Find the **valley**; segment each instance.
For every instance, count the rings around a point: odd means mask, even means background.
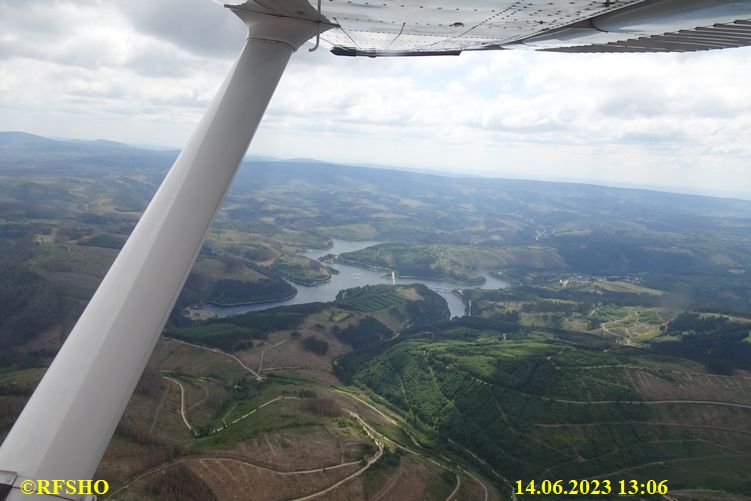
[[[306,161],[260,161],[244,165],[223,205],[96,474],[113,486],[106,499],[359,499],[492,500],[546,497],[513,492],[516,482],[551,479],[668,480],[670,500],[751,499],[751,202],[585,185],[440,176]],[[0,134],[0,440],[4,437],[120,249],[175,154],[109,144],[59,142],[26,135]],[[614,493],[596,499],[624,499]]]

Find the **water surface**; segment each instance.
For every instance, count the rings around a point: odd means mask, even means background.
[[[315,302],[328,302],[333,301],[341,290],[365,285],[386,284],[392,284],[391,274],[387,272],[371,270],[339,263],[328,265],[338,270],[339,274],[333,275],[329,282],[312,286],[293,284],[299,292],[291,299],[257,304],[222,307],[214,305],[203,306],[221,317],[241,314],[250,311],[258,311],[280,306],[294,305]],[[460,285],[450,282],[416,278],[396,278],[396,284],[403,284],[421,283],[434,290],[446,300],[452,317],[465,315],[465,306],[463,300],[456,294],[450,291],[460,288],[506,289],[509,285],[505,282],[492,277],[485,273],[480,273],[486,280],[485,284],[474,286]],[[313,259],[317,259],[328,254],[338,255],[345,252],[351,252],[382,243],[373,241],[356,241],[334,240],[334,246],[327,250],[315,250],[307,251],[304,255]]]

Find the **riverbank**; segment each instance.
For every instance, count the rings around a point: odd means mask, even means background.
[[[318,302],[332,302],[341,290],[368,285],[384,284],[392,285],[392,278],[389,269],[371,269],[338,262],[329,265],[338,271],[326,282],[312,286],[297,285],[297,294],[283,299],[276,299],[248,304],[225,306],[206,304],[205,308],[220,317],[230,316],[277,307]],[[414,283],[421,283],[438,293],[447,303],[452,317],[461,317],[467,313],[468,305],[465,297],[456,290],[482,287],[491,289],[508,288],[507,283],[482,272],[482,283],[467,284],[429,278],[413,277],[398,277],[393,281],[399,285],[408,285]],[[309,251],[305,256],[316,260],[324,255],[348,252],[377,244],[379,242],[352,242],[335,240],[332,248],[325,251]]]
[[[487,280],[484,276],[479,276],[477,280],[464,281],[456,280],[451,278],[443,277],[420,276],[414,275],[403,275],[397,274],[397,278],[406,279],[411,279],[421,281],[425,280],[445,282],[451,284],[469,287],[474,287],[485,284]],[[344,258],[338,258],[333,262],[370,270],[377,271],[381,271],[386,273],[390,273],[395,270],[388,268],[375,266]]]
[[[332,278],[333,274],[331,274],[328,278],[324,279],[312,280],[308,281],[297,278],[294,278],[287,274],[277,270],[272,271],[280,277],[291,283],[295,285],[299,285],[308,287],[312,287],[330,282]]]
[[[201,306],[209,305],[221,308],[227,308],[247,306],[259,305],[278,302],[283,301],[287,301],[293,298],[297,295],[297,290],[295,292],[289,295],[282,296],[247,302],[233,303],[225,304],[212,301],[204,301]]]

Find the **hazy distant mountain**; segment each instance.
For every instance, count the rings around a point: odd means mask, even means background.
[[[178,149],[168,148],[152,148],[136,146],[102,139],[94,140],[69,140],[51,139],[23,132],[10,131],[6,132],[0,131],[0,166],[5,167],[22,166],[28,168],[53,167],[63,161],[68,161],[112,167],[136,166],[140,168],[152,168],[165,169],[173,163],[179,153]],[[253,156],[252,160],[272,160],[268,157]]]
[[[140,149],[116,142],[100,140],[92,141],[65,141],[49,139],[21,132],[0,132],[0,166],[6,168],[50,168],[66,166],[70,164],[120,168],[136,165],[140,167],[163,167],[173,162],[177,155],[177,151],[159,151]]]
[[[245,194],[297,180],[318,188],[336,186],[348,189],[371,188],[393,195],[434,197],[437,193],[448,200],[460,203],[466,199],[495,211],[522,212],[532,207],[543,211],[582,212],[597,217],[608,214],[630,215],[648,219],[679,215],[748,217],[751,213],[751,201],[670,193],[648,190],[608,187],[589,184],[472,177],[448,176],[431,173],[382,167],[341,165],[306,159],[278,160],[262,157],[253,157],[244,162],[231,189],[232,193]],[[0,168],[6,174],[18,169],[20,174],[29,169],[74,170],[92,167],[163,174],[179,154],[177,150],[149,150],[111,141],[54,140],[22,132],[0,132]]]

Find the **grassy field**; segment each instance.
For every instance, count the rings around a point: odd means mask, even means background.
[[[599,289],[614,292],[621,292],[637,294],[644,294],[660,296],[665,294],[666,292],[645,287],[629,282],[618,280],[596,280],[588,286],[582,287],[582,290],[590,290],[595,291]]]

